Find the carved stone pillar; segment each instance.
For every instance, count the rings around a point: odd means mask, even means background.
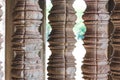
[[[120,12],[120,1],[118,0],[112,0],[115,1],[111,4],[115,4],[113,8],[111,19],[112,24],[113,22],[114,28],[112,36],[112,39],[113,53],[111,57],[112,57],[110,66],[111,68],[111,72],[112,80],[120,80],[120,14],[119,16]]]
[[[109,68],[107,59],[107,55],[108,51],[107,52],[108,42],[108,30],[109,18],[109,14],[107,8],[107,6],[108,0],[85,0],[87,5],[87,8],[83,17],[85,25],[86,25],[87,31],[85,35],[84,44],[84,46],[86,50],[86,54],[84,58],[82,69],[83,73],[83,76],[84,80],[107,80],[108,78],[108,74]]]
[[[42,44],[41,34],[39,32],[39,27],[42,22],[41,20],[43,16],[41,13],[42,10],[40,8],[38,2],[38,0],[17,0],[16,6],[15,6],[13,15],[14,19],[13,21],[14,25],[15,32],[14,33],[12,37],[13,37],[12,42],[13,44],[12,49],[13,47],[14,57],[12,65],[12,80],[43,80],[43,68],[41,58],[39,56],[40,49],[42,48],[41,44]]]
[[[1,63],[2,63],[0,60],[0,80],[2,80],[3,75]],[[0,21],[1,19],[2,13],[3,13],[1,9],[2,5],[0,3]],[[1,37],[2,35],[0,32],[0,50],[1,48],[1,44],[3,40]]]
[[[75,59],[73,55],[72,56],[72,52],[75,46],[74,45],[76,41],[74,37],[75,37],[75,36],[72,29],[73,29],[74,25],[75,25],[76,17],[74,9],[72,6],[72,5],[74,1],[75,0],[51,0],[53,5],[52,9],[51,9],[49,17],[50,23],[52,27],[52,32],[51,32],[49,40],[48,40],[50,44],[49,46],[52,52],[51,57],[50,55],[48,66],[48,76],[49,76],[48,80],[75,80],[75,77],[74,79],[76,69],[75,66]]]

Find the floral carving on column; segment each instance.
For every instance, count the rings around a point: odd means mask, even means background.
[[[112,12],[111,15],[112,13],[111,17],[111,21],[113,24],[114,28],[111,41],[111,44],[113,48],[113,53],[111,57],[111,62],[110,66],[111,70],[111,74],[112,80],[120,80],[120,14],[119,16],[120,12],[120,1],[118,0],[112,0],[115,1],[111,4],[114,4],[113,9],[111,12]]]
[[[77,18],[75,14],[76,13],[73,7],[72,7],[74,0],[51,0],[51,1],[53,5],[52,9],[51,9],[49,17],[50,23],[50,24],[52,27],[52,32],[51,32],[49,40],[48,40],[50,44],[49,46],[51,50],[52,53],[49,59],[48,66],[48,80],[75,80],[75,77],[74,79],[76,69],[75,66],[75,59],[72,53],[72,52],[75,47],[75,43],[76,41],[74,37],[75,37],[75,36],[73,32],[73,28],[75,24],[76,18]]]
[[[17,0],[16,6],[15,6],[13,14],[13,18],[14,29],[15,31],[12,37],[12,47],[14,55],[14,57],[12,63],[12,71],[11,69],[12,76],[12,80],[43,80],[43,70],[42,61],[40,57],[39,56],[40,49],[42,48],[42,37],[39,31],[39,27],[42,22],[41,20],[43,16],[41,12],[42,11],[38,3],[38,0]]]
[[[0,60],[0,80],[2,80],[3,74],[1,63],[2,63]],[[2,48],[1,45],[3,41],[2,37],[1,39],[2,35],[0,32],[0,50]],[[2,5],[0,3],[0,21],[2,16],[3,13],[1,9]]]
[[[84,46],[86,50],[86,55],[85,55],[82,67],[83,75],[84,80],[108,80],[108,74],[109,68],[107,56],[108,52],[107,50],[108,46],[108,27],[110,16],[109,18],[109,13],[107,7],[108,0],[85,0],[86,4],[87,4],[87,8],[83,17],[84,21],[85,24],[87,29],[84,40]]]

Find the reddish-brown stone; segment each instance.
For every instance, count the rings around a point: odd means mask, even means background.
[[[74,50],[75,45],[74,45],[76,41],[75,38],[75,36],[73,32],[73,28],[75,24],[76,18],[75,12],[73,7],[72,6],[72,5],[74,1],[75,0],[51,0],[53,5],[52,9],[51,9],[49,17],[50,23],[52,27],[52,32],[51,32],[49,40],[48,40],[50,44],[49,46],[52,52],[52,53],[49,59],[48,68],[48,80],[75,80],[75,77],[74,79],[76,69],[75,66],[75,59],[73,55],[72,54],[73,48]]]
[[[12,37],[13,38],[12,41],[13,46],[12,47],[14,54],[14,58],[12,64],[12,80],[43,80],[43,70],[42,61],[40,57],[39,56],[40,49],[42,48],[42,38],[40,33],[39,32],[39,27],[42,22],[41,20],[43,16],[41,12],[42,11],[39,6],[38,1],[39,0],[17,0],[17,1],[16,5],[14,9],[13,15],[14,21],[13,19],[14,29],[15,31]]]
[[[120,12],[120,1],[118,0],[112,0],[115,1],[111,4],[114,4],[113,9],[111,12],[112,12],[111,15],[112,13],[111,17],[111,21],[113,24],[114,28],[111,40],[111,42],[113,49],[113,53],[111,57],[111,62],[110,66],[111,70],[111,74],[112,80],[120,80],[120,14],[119,16]]]
[[[84,42],[84,46],[86,50],[86,55],[85,55],[82,67],[83,75],[84,80],[108,80],[108,75],[109,67],[107,59],[108,50],[107,52],[108,44],[108,31],[109,17],[110,19],[109,14],[107,8],[107,6],[106,6],[108,2],[108,0],[85,0],[86,4],[87,4],[87,8],[83,17],[85,25],[86,25],[87,30],[85,34]]]

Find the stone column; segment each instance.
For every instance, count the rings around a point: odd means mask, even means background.
[[[84,40],[84,46],[86,50],[86,55],[85,55],[82,67],[83,75],[84,80],[108,80],[108,74],[109,68],[107,56],[108,52],[107,50],[108,46],[108,35],[109,37],[108,30],[109,20],[110,16],[109,18],[109,13],[107,7],[108,0],[85,0],[86,4],[87,4],[87,8],[83,17],[84,21],[85,24],[87,29]]]
[[[17,0],[16,6],[15,6],[13,14],[14,19],[13,21],[14,27],[14,31],[15,31],[12,37],[12,47],[14,54],[14,58],[12,64],[12,80],[43,80],[43,65],[40,57],[39,56],[40,49],[42,48],[42,37],[40,33],[39,32],[39,27],[42,22],[41,20],[43,16],[41,12],[42,11],[39,6],[38,1],[39,0]]]
[[[111,62],[110,66],[111,70],[111,74],[112,80],[120,80],[120,14],[119,16],[120,12],[120,1],[118,0],[112,0],[115,1],[111,4],[115,4],[113,7],[111,18],[111,22],[113,23],[114,28],[112,36],[111,42],[113,49],[113,53],[111,57]]]
[[[73,28],[75,24],[76,18],[75,11],[73,7],[72,6],[72,5],[74,1],[75,0],[51,0],[53,5],[52,9],[51,9],[49,17],[50,23],[50,24],[52,27],[52,32],[51,32],[49,40],[48,40],[50,44],[49,46],[51,50],[52,53],[49,59],[48,66],[48,80],[75,80],[75,77],[74,79],[76,69],[75,66],[75,59],[72,53],[73,49],[74,49],[75,45],[74,45],[76,41],[75,38],[75,36],[73,32]]]

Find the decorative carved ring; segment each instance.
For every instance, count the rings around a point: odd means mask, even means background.
[[[17,0],[16,6],[15,6],[13,15],[14,19],[13,22],[15,31],[12,37],[13,38],[12,41],[13,46],[12,47],[14,54],[14,58],[12,64],[12,80],[43,80],[43,70],[42,61],[40,57],[39,56],[40,49],[42,48],[42,37],[40,33],[39,32],[39,27],[42,22],[41,20],[43,16],[41,12],[42,11],[39,6],[38,1],[39,0]]]
[[[86,54],[84,58],[82,69],[83,73],[83,76],[84,80],[108,80],[108,75],[109,67],[107,59],[107,55],[108,51],[107,52],[108,44],[108,31],[109,17],[110,19],[108,11],[106,6],[108,2],[108,0],[85,0],[86,4],[87,4],[87,8],[83,17],[85,25],[86,25],[87,31],[85,35],[84,44],[84,46],[86,50]]]

